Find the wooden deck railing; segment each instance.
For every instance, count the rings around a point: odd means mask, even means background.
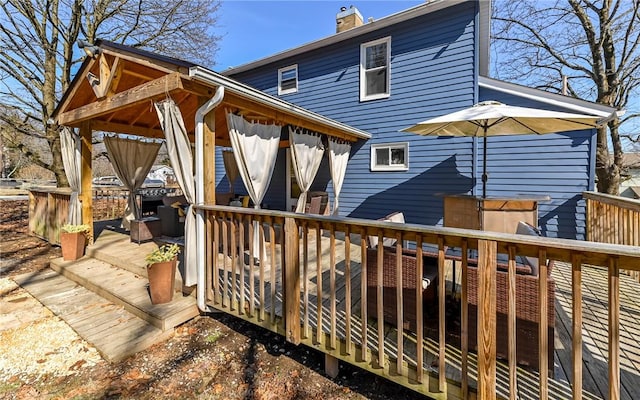
[[[56,188],[47,187],[43,188],[31,188],[29,192],[29,233],[42,238],[53,244],[59,244],[59,237],[60,229],[67,221],[69,203],[71,192],[70,188]],[[101,187],[93,190],[94,214],[94,221],[113,219],[123,217],[129,191],[120,187]]]
[[[635,246],[640,246],[640,200],[637,200],[594,192],[584,192],[583,195],[587,202],[587,240],[596,242],[617,244]],[[639,281],[640,281],[640,273],[636,271],[623,271]]]
[[[456,229],[217,206],[198,206],[206,221],[206,248],[207,304],[283,335],[292,343],[301,343],[324,352],[330,360],[341,359],[434,398],[465,398],[469,395],[484,399],[503,397],[546,398],[560,387],[548,374],[548,290],[547,259],[569,263],[572,271],[572,360],[571,383],[563,387],[561,397],[582,398],[582,316],[583,304],[581,278],[583,268],[602,268],[608,272],[608,334],[608,353],[609,399],[620,399],[619,269],[640,270],[640,250],[632,247]],[[384,322],[384,303],[390,298],[383,296],[382,269],[377,268],[377,284],[371,288],[367,282],[367,236],[396,239],[396,251],[406,241],[417,245],[417,276],[422,276],[423,262],[422,253],[433,252],[439,272],[436,304],[426,318],[423,312],[423,283],[419,278],[410,291],[396,290],[395,304],[397,321],[394,328]],[[538,290],[538,341],[539,363],[532,374],[516,367],[516,304],[520,295],[516,290],[516,256],[536,257],[540,262]],[[461,328],[453,334],[445,318],[447,312],[445,272],[448,249],[459,249],[462,278],[460,317]],[[496,338],[496,272],[499,254],[507,255],[508,263],[508,336]],[[467,250],[476,250],[478,282],[477,357],[468,348],[468,274],[470,261]],[[416,333],[404,329],[404,296],[416,296]],[[496,340],[509,342],[508,367],[497,361]],[[368,315],[366,303],[370,290],[377,293],[376,315]],[[398,257],[396,275],[401,282],[404,267],[402,257]],[[383,250],[378,246],[375,264],[381,265]]]

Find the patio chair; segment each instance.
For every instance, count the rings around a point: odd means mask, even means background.
[[[401,223],[405,223],[404,213],[400,212],[394,212],[382,218],[378,219],[378,221],[392,222]],[[368,246],[371,248],[376,248],[378,244],[378,236],[367,236]],[[383,246],[395,246],[396,241],[395,238],[388,238],[384,237],[383,240]]]
[[[309,203],[306,208],[306,213],[311,214],[320,214],[322,198],[321,196],[314,196],[316,197],[312,197]]]

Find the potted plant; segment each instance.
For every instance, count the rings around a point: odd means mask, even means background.
[[[64,260],[69,261],[77,260],[84,255],[85,249],[90,231],[89,225],[83,224],[66,224],[61,227],[60,238],[60,242],[63,258]]]
[[[177,261],[177,256],[180,250],[178,244],[166,244],[161,246],[146,256],[145,260],[147,264],[147,272],[149,283],[149,287],[152,304],[160,304],[169,302],[173,299],[175,276]]]

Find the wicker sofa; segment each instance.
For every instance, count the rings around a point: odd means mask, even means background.
[[[423,255],[423,275],[421,281],[418,281],[417,273],[417,257],[415,250],[403,249],[402,260],[402,271],[403,279],[402,286],[403,308],[403,328],[416,332],[416,286],[421,284],[422,292],[423,310],[428,310],[430,304],[433,304],[436,297],[436,291],[438,273],[437,260],[427,255]],[[397,326],[397,304],[396,253],[395,247],[383,247],[383,278],[382,282],[383,290],[383,307],[384,321],[394,326]],[[375,318],[377,314],[377,295],[378,273],[377,248],[368,248],[367,253],[366,271],[367,291],[367,312],[369,316]]]
[[[538,344],[539,332],[539,322],[540,317],[538,287],[539,280],[538,276],[518,273],[516,277],[516,357],[518,363],[538,369],[539,361],[539,348]],[[508,272],[499,265],[496,275],[496,317],[497,355],[506,359],[508,355],[508,296]],[[468,269],[469,336],[469,348],[477,350],[478,269],[471,265]],[[553,262],[548,263],[547,310],[548,338],[547,348],[548,352],[548,363],[549,373],[553,376],[555,317],[555,282],[551,276]]]

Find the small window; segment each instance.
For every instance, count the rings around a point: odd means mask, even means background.
[[[402,170],[400,171],[408,170],[408,143],[403,143],[381,144],[371,146],[371,171],[395,171]]]
[[[286,67],[278,70],[278,94],[281,95],[286,94],[293,93],[297,92],[298,88],[298,80],[297,65]]]
[[[391,36],[378,40],[362,44],[361,46],[360,67],[360,101],[371,100],[390,97],[390,66],[391,44]]]

